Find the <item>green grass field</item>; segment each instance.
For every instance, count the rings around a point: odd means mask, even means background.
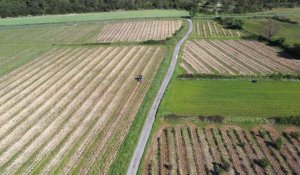
[[[254,83],[244,80],[199,80],[195,81],[191,80],[179,81],[181,80],[174,80],[164,99],[160,110],[162,114],[166,114],[173,113],[183,115],[190,115],[194,116],[199,115],[217,115],[237,117],[260,117],[281,116],[300,115],[300,90],[299,92],[300,82],[289,82],[269,81]]]
[[[294,24],[283,22],[278,22],[279,26],[280,24],[280,29],[279,33],[273,38],[277,38],[281,37],[285,38],[286,42],[288,45],[292,45],[296,43],[300,43],[300,24]],[[260,30],[266,20],[267,19],[246,19],[244,20],[245,24],[245,30],[246,30],[252,33],[259,34]]]
[[[26,17],[11,18],[5,19],[0,19],[0,26],[17,25],[41,24],[50,23],[59,23],[72,22],[89,21],[112,20],[128,19],[145,18],[152,18],[173,17],[177,17],[188,16],[188,12],[183,10],[140,10],[136,11],[122,11],[110,12],[90,13],[80,14],[58,15],[48,15],[44,16]]]

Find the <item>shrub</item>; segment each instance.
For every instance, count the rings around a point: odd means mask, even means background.
[[[259,136],[262,138],[266,137],[265,136],[265,132],[264,132],[261,130],[259,130]]]
[[[270,164],[270,163],[266,158],[262,158],[262,159],[255,160],[255,163],[262,167],[264,169],[266,169]]]
[[[164,41],[158,40],[146,40],[148,41],[143,41],[142,44],[147,44],[151,45],[156,44],[160,44]]]
[[[227,172],[230,170],[231,166],[231,165],[228,161],[224,161],[223,165],[223,169]]]
[[[300,132],[291,132],[290,135],[292,138],[296,139],[300,137]]]
[[[299,23],[297,21],[293,21],[290,19],[286,17],[282,16],[280,16],[276,15],[271,18],[274,19],[278,21],[283,22],[294,24],[295,24]]]
[[[164,166],[166,169],[171,170],[172,170],[173,167],[171,163],[165,163]]]
[[[202,121],[207,122],[222,123],[223,123],[224,119],[224,117],[222,116],[198,116],[198,118]]]
[[[238,143],[237,144],[237,145],[243,148],[245,147],[245,143],[244,142],[240,142]]]
[[[259,80],[271,79],[274,80],[286,79],[289,80],[300,80],[300,74],[289,74],[275,73],[271,73],[273,74],[261,75],[223,75],[205,74],[181,74],[176,77],[179,79],[251,79],[251,81],[256,80],[256,82]]]
[[[213,173],[211,174],[218,175],[223,174],[225,170],[227,172],[230,170],[231,166],[231,165],[228,161],[224,160],[222,160],[223,162],[222,164],[214,162],[213,165],[214,165],[213,169]]]
[[[274,39],[269,41],[269,45],[274,46],[280,46],[284,44],[285,42],[285,38],[279,37],[281,38]]]
[[[288,117],[273,117],[269,119],[273,119],[275,122],[275,124],[284,125],[293,125],[300,126],[300,116],[292,116]]]
[[[212,164],[214,165],[213,168],[213,173],[211,174],[215,175],[219,175],[224,173],[224,169],[221,167],[222,166],[216,163]]]
[[[299,57],[300,55],[300,43],[296,43],[298,44],[295,44],[292,46],[291,47],[285,46],[285,48],[284,48],[286,52],[292,55],[292,56]]]
[[[215,20],[227,28],[232,29],[243,29],[244,23],[242,20],[233,18],[226,18],[216,17]]]
[[[280,150],[283,144],[282,140],[283,139],[279,138],[277,139],[273,142],[273,146],[275,149]]]
[[[199,120],[203,122],[210,122],[219,123],[223,123],[223,122],[225,118],[222,116],[196,116],[198,117],[194,116],[184,116],[173,114],[167,114],[169,115],[165,115],[164,118],[166,120],[187,120],[185,119],[192,120]]]

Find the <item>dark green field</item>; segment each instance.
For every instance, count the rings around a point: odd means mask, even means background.
[[[260,117],[281,116],[300,115],[300,82],[289,82],[269,81],[254,83],[248,81],[236,80],[189,80],[185,81],[175,80],[170,87],[162,104],[161,111],[163,114],[172,113],[184,115],[217,115],[239,117]]]

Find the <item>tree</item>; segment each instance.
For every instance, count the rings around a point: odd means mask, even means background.
[[[195,17],[197,12],[198,12],[196,8],[194,6],[193,8],[189,10],[189,15],[191,18]]]
[[[281,139],[279,137],[278,140],[277,138],[273,144],[275,149],[280,150],[281,149],[283,144]]]
[[[263,26],[260,30],[260,34],[266,38],[270,40],[280,31],[280,25],[275,21],[271,19],[268,19],[263,25]]]

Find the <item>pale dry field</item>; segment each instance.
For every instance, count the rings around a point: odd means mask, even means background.
[[[7,28],[0,28],[0,44],[18,44],[22,43],[33,44],[41,43],[44,44],[49,43],[47,44],[60,43],[75,43],[92,40],[96,37],[98,32],[100,31],[104,24],[102,23],[93,23],[89,24],[81,23],[73,23],[75,24],[55,25],[46,25],[36,26],[38,25],[30,26],[18,26]]]
[[[136,47],[110,47],[53,49],[40,57],[5,76],[0,79],[0,174],[88,174],[94,172],[106,174],[126,136],[140,106],[165,54],[165,49],[154,47],[134,46]],[[137,83],[135,77],[143,73],[145,80],[141,83]]]
[[[180,29],[182,22],[181,20],[148,20],[144,21],[127,21],[110,24],[104,27],[99,36],[98,39],[99,42],[105,42],[126,41],[136,41],[159,40],[164,40],[167,38],[172,36],[176,31]]]
[[[229,165],[229,169],[223,170],[225,174],[257,174],[261,175],[268,174],[300,174],[300,138],[293,137],[290,131],[286,131],[282,133],[273,128],[266,126],[266,128],[253,128],[250,132],[236,126],[227,126],[219,127],[209,126],[204,128],[196,126],[191,123],[186,126],[173,126],[161,128],[159,132],[153,140],[152,146],[146,157],[143,170],[143,174],[160,174],[164,175],[171,174],[213,174],[217,172],[217,168],[223,168],[226,161]],[[275,148],[272,144],[279,138],[283,143],[280,149]],[[269,160],[269,166],[265,168],[258,162],[264,159]]]
[[[264,74],[279,73],[300,73],[300,62],[280,55],[279,51],[275,48],[268,46],[263,43],[257,41],[235,40],[227,40],[223,41],[213,40],[193,40],[195,41],[188,42],[184,50],[183,60],[181,66],[190,74],[213,74],[242,75]]]
[[[196,35],[201,38],[220,37],[239,37],[243,36],[243,33],[237,30],[233,30],[224,28],[223,26],[211,20],[198,20],[194,22],[195,30]]]

